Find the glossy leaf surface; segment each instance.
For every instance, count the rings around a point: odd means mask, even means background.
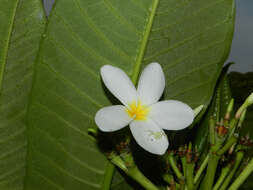
[[[25,118],[29,94],[31,87],[33,74],[34,62],[37,54],[42,33],[44,29],[45,21],[42,5],[40,0],[0,0],[0,189],[6,190],[10,189],[12,190],[23,189],[26,164],[26,157],[27,143]]]

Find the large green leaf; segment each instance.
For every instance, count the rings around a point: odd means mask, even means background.
[[[40,38],[44,27],[45,21],[42,5],[40,0],[0,0],[0,94],[0,176],[0,190],[10,190],[23,189],[26,161],[26,149],[27,141],[25,133],[26,129],[25,122],[24,123],[28,99],[28,95],[30,90],[33,72],[33,65],[39,46]]]
[[[102,85],[99,74],[100,67],[105,64],[111,64],[119,67],[126,71],[136,83],[141,68],[146,64],[152,61],[158,61],[165,71],[167,82],[164,99],[172,98],[182,100],[194,107],[200,104],[208,105],[218,76],[229,51],[233,33],[234,15],[234,0],[186,0],[182,1],[174,0],[72,0],[63,1],[58,0],[51,15],[45,36],[43,41],[36,69],[36,76],[32,91],[32,98],[29,110],[29,138],[28,169],[26,180],[26,190],[63,189],[87,190],[101,189],[104,185],[105,176],[108,176],[107,161],[98,148],[96,143],[87,133],[88,128],[95,127],[94,116],[98,109],[111,103],[109,93]]]
[[[119,170],[116,170],[112,180],[112,184],[111,185],[110,190],[127,190],[132,189],[139,190],[143,190],[143,188],[128,177],[127,180],[117,171]]]

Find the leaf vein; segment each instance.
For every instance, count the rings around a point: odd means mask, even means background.
[[[171,64],[168,64],[165,68],[164,66],[164,70],[167,70],[175,66],[180,62],[181,62],[194,55],[200,52],[201,51],[206,50],[214,46],[224,42],[224,40],[219,41],[214,43],[212,43],[202,48],[197,49],[193,49],[195,50],[191,53],[183,57],[176,60]]]
[[[0,144],[3,144],[11,140],[21,134],[25,132],[26,128],[26,126],[22,127],[22,128],[18,130],[14,133],[10,135],[6,138],[1,139]]]
[[[71,129],[86,137],[89,137],[91,140],[91,138],[88,134],[81,130],[73,124],[72,123],[68,121],[57,113],[49,108],[45,105],[38,102],[35,102],[34,104],[43,109],[46,114],[47,112],[47,114],[56,116],[56,118],[57,118],[64,123]]]
[[[95,119],[94,118],[93,116],[85,112],[79,108],[75,105],[71,103],[63,97],[59,95],[51,90],[50,90],[45,87],[45,91],[52,94],[54,96],[55,96],[60,99],[66,104],[70,106],[75,110],[76,110],[86,117],[91,120]]]
[[[91,171],[100,175],[103,175],[104,173],[104,171],[97,168],[95,168],[82,161],[76,157],[66,150],[62,144],[60,143],[53,137],[48,133],[45,131],[37,127],[35,127],[39,132],[44,134],[45,135],[52,141],[60,147],[60,149],[74,161],[78,163],[80,165]]]
[[[61,50],[65,52],[70,58],[72,60],[77,63],[77,64],[81,66],[82,70],[87,71],[91,74],[98,80],[100,79],[99,75],[97,74],[87,66],[84,64],[74,56],[61,44],[51,37],[47,38],[56,46],[54,47],[58,47]]]
[[[87,43],[82,40],[76,32],[74,32],[66,21],[60,16],[56,14],[54,15],[56,16],[61,20],[63,24],[65,29],[69,31],[72,37],[74,38],[75,42],[77,42],[83,50],[88,52],[90,56],[96,59],[98,59],[98,61],[102,61],[106,63],[107,64],[112,64],[112,62],[105,57],[101,55],[92,48],[91,47],[87,45]]]
[[[101,107],[102,107],[104,106],[100,104],[93,99],[83,91],[77,87],[70,81],[57,71],[48,64],[46,63],[41,63],[44,65],[47,67],[48,67],[49,70],[51,70],[51,72],[55,73],[61,80],[65,82],[66,85],[68,85],[74,89],[78,94],[91,102],[96,106],[100,108]]]
[[[218,4],[223,2],[224,1],[226,0],[221,0],[219,1],[215,1],[209,4],[205,7],[198,9],[197,11],[193,12],[189,15],[187,15],[187,19],[188,18],[195,16],[201,12],[202,11]],[[178,21],[162,27],[153,29],[152,32],[156,32],[164,29],[169,28],[184,21],[185,20],[185,16],[184,18]]]
[[[188,91],[190,91],[194,89],[202,86],[206,84],[210,83],[210,81],[206,81],[206,82],[201,83],[190,88],[186,89],[183,91],[177,93],[172,96],[169,97],[172,98],[173,98]]]
[[[93,183],[81,178],[76,176],[73,174],[71,174],[71,173],[60,166],[55,162],[47,155],[42,152],[38,151],[40,150],[34,149],[34,151],[41,155],[41,156],[46,158],[50,164],[51,165],[61,172],[62,173],[67,175],[75,180],[87,185],[88,185],[95,188],[99,188],[102,187],[98,184]]]
[[[211,63],[205,64],[192,70],[188,72],[183,75],[182,75],[179,77],[175,78],[175,80],[174,80],[169,83],[168,82],[166,86],[170,86],[176,82],[184,78],[189,77],[189,75],[202,69],[215,64],[218,62],[216,61],[217,62],[213,62]]]
[[[54,187],[58,189],[59,190],[64,190],[64,188],[53,182],[54,181],[49,178],[45,176],[37,169],[36,169],[32,171],[38,175],[38,176],[42,178]]]
[[[149,57],[148,57],[143,61],[147,61],[151,59],[155,58],[159,56],[167,53],[172,50],[181,46],[183,47],[183,46],[188,43],[187,42],[200,38],[202,34],[207,33],[207,31],[208,31],[222,24],[227,22],[229,20],[227,19],[223,20],[223,21],[209,27],[205,30],[200,32],[201,33],[191,35],[190,37],[186,38],[183,39],[176,43],[172,46],[168,48],[162,50]]]
[[[28,143],[24,143],[20,145],[9,151],[5,152],[3,152],[0,156],[0,160],[2,160],[7,157],[21,150],[28,145],[26,144]]]
[[[142,34],[140,33],[142,32],[138,31],[136,27],[135,27],[124,18],[113,6],[108,0],[103,0],[104,3],[113,14],[119,21],[121,23],[124,25],[129,26],[125,28],[127,28],[133,31],[138,35]]]
[[[134,61],[132,59],[127,53],[115,46],[115,44],[105,36],[103,32],[101,32],[99,28],[94,24],[92,20],[84,9],[81,7],[80,2],[79,0],[74,0],[76,6],[79,10],[84,21],[87,20],[87,23],[91,29],[95,32],[95,34],[105,42],[108,46],[110,48],[116,52],[123,58],[126,58],[124,59],[128,62]]]

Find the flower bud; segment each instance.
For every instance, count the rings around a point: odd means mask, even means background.
[[[248,97],[246,100],[248,106],[251,106],[249,105],[253,104],[253,91]]]
[[[241,128],[243,122],[244,122],[246,114],[247,109],[245,109],[242,113],[241,115],[238,123],[238,127]]]
[[[216,131],[218,135],[222,137],[226,135],[228,133],[228,129],[224,126],[222,125],[220,125],[216,127]]]
[[[253,93],[251,93],[247,98],[240,108],[238,110],[235,116],[236,119],[238,119],[242,116],[241,115],[246,108],[252,104],[253,104]]]
[[[227,109],[225,116],[225,120],[229,120],[230,118],[230,113],[232,112],[234,105],[234,99],[232,98],[229,103]]]

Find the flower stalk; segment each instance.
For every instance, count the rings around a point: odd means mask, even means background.
[[[228,189],[229,190],[237,190],[240,186],[247,178],[253,171],[253,159],[252,157],[249,163],[243,171],[239,176],[232,184]]]
[[[223,169],[222,167],[221,174],[213,188],[213,190],[218,190],[221,185],[225,179],[229,172],[231,168],[231,165],[230,164],[225,167]]]
[[[241,115],[245,109],[251,105],[252,103],[253,105],[253,93],[251,93],[242,105],[238,110],[236,113],[235,118],[238,119],[242,116]]]
[[[194,178],[194,184],[197,184],[198,180],[199,182],[200,177],[205,169],[208,163],[209,158],[209,154],[208,153],[201,165],[196,174]]]
[[[211,190],[214,182],[214,178],[216,173],[216,169],[218,165],[218,160],[219,162],[220,157],[215,154],[215,151],[213,151],[210,155],[208,162],[208,166],[205,177],[203,180],[202,185],[201,183],[200,189]]]
[[[169,153],[168,160],[171,167],[176,175],[178,179],[182,179],[183,177],[183,175],[177,166],[177,165],[174,159],[173,154],[174,153]]]
[[[226,190],[233,177],[241,162],[243,158],[244,154],[244,152],[240,151],[236,153],[235,163],[232,170],[228,175],[220,188],[220,190]]]
[[[148,178],[143,175],[143,174],[138,168],[134,162],[134,160],[132,155],[130,152],[126,152],[119,155],[112,154],[110,159],[112,163],[118,167],[123,171],[130,177],[137,182],[143,187],[148,190],[159,190]]]

